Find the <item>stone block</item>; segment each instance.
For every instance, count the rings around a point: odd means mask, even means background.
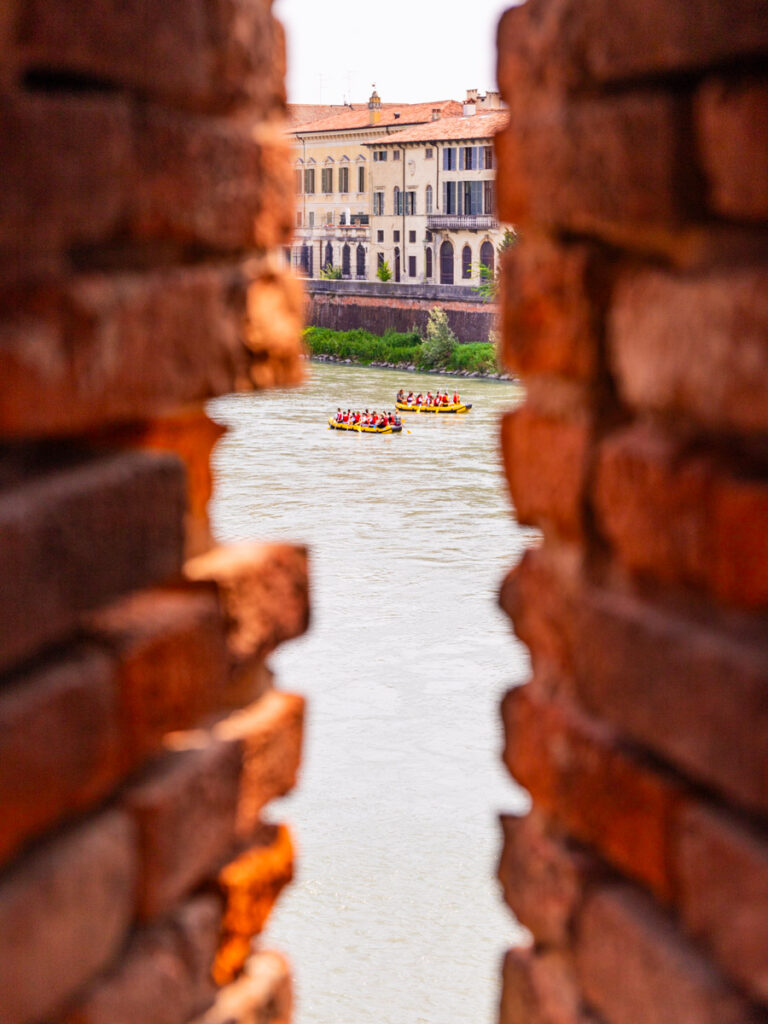
[[[707,945],[729,976],[735,979],[759,1002],[768,1004],[768,845],[764,837],[724,815],[703,805],[688,807],[681,820],[678,860],[682,917],[692,934]]]
[[[613,1024],[735,1024],[758,1024],[762,1016],[724,982],[695,949],[647,899],[626,886],[614,885],[594,894],[585,906],[576,945],[579,976],[586,999]]]
[[[3,1024],[26,1024],[49,1015],[113,960],[125,937],[133,910],[136,863],[134,834],[129,819],[112,811],[44,845],[0,878],[0,958],[4,967],[0,975],[0,1003],[3,1013]]]
[[[541,701],[530,694],[530,685],[509,691],[502,706],[506,740],[504,760],[513,777],[530,792],[536,806],[570,834],[599,852],[609,863],[648,886],[660,899],[671,900],[674,880],[670,872],[673,838],[682,798],[680,786],[623,750],[612,732],[604,724],[590,719],[565,703]]]
[[[172,456],[132,452],[61,462],[54,470],[40,465],[38,473],[0,491],[0,576],[14,583],[0,594],[0,669],[4,669],[72,633],[81,615],[127,592],[164,581],[180,571],[183,543],[184,478],[181,464]]]
[[[198,582],[208,582],[216,586],[226,618],[228,643],[235,661],[260,661],[283,642],[301,635],[307,629],[309,618],[307,564],[306,548],[287,544],[263,544],[245,543],[215,549],[187,562],[185,569],[188,579]]]
[[[519,523],[541,527],[546,536],[552,533],[568,539],[578,539],[583,535],[585,490],[591,430],[588,415],[583,411],[573,418],[557,417],[538,413],[529,403],[503,417],[501,434],[503,460],[511,498]]]
[[[262,951],[250,958],[246,973],[236,981],[221,990],[213,1007],[203,1016],[195,1020],[192,1024],[290,1024],[292,1018],[292,989],[289,965],[282,955],[269,951]]]
[[[304,324],[304,293],[301,281],[289,275],[265,272],[255,279],[248,290],[245,343],[250,353],[249,379],[257,389],[295,386],[303,380],[304,368],[301,334]]]
[[[117,683],[126,763],[135,764],[146,753],[158,748],[167,732],[191,727],[217,707],[219,693],[223,690],[227,663],[223,621],[214,595],[205,592],[153,590],[134,594],[92,615],[85,624],[90,636],[111,651],[117,662]]]
[[[205,878],[215,873],[233,844],[242,752],[237,744],[212,742],[195,749],[168,752],[138,783],[127,790],[124,797],[124,807],[134,820],[139,839],[140,859],[138,893],[138,912],[143,919],[152,918],[166,913]]]
[[[618,285],[610,319],[609,343],[614,370],[622,395],[632,407],[684,418],[708,429],[757,435],[768,428],[768,273],[760,267],[736,267],[699,274],[673,275],[658,271],[642,271],[626,275]]]
[[[103,796],[119,777],[120,737],[113,663],[100,652],[83,647],[71,650],[68,654],[5,680],[0,695],[0,862],[16,851],[24,842],[60,820],[87,807]]]
[[[212,731],[214,737],[223,742],[237,745],[241,750],[242,765],[240,770],[236,828],[239,836],[244,839],[253,834],[259,823],[261,810],[270,800],[286,794],[293,788],[298,772],[301,754],[305,700],[299,696],[273,691],[267,693],[248,708],[233,713],[216,724]]]
[[[711,79],[700,88],[696,103],[696,118],[700,152],[709,184],[711,206],[719,213],[729,217],[757,220],[768,220],[768,83],[761,81],[734,82],[727,79]]]

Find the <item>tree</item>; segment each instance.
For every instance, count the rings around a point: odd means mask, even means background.
[[[383,260],[377,267],[377,276],[381,282],[389,282],[392,278],[392,273],[387,261]]]
[[[338,280],[342,278],[342,269],[339,267],[335,267],[329,263],[320,270],[320,278],[326,280]]]
[[[499,295],[501,263],[503,254],[517,245],[519,237],[513,229],[506,227],[502,239],[496,247],[497,256],[495,273],[482,263],[476,267],[481,283],[473,288],[482,298],[484,302],[496,301]]]
[[[421,365],[426,368],[436,368],[445,367],[453,354],[458,341],[449,324],[447,313],[440,306],[435,306],[429,313],[425,339],[421,347],[419,359]]]

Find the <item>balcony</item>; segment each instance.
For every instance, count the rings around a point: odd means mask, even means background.
[[[463,230],[478,231],[495,230],[498,226],[498,222],[493,215],[464,215],[442,214],[427,214],[427,229],[437,231],[454,231]]]

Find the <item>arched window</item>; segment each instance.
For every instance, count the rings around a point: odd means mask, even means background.
[[[356,254],[356,276],[359,278],[365,278],[366,272],[366,257],[365,248],[362,244],[358,244]]]
[[[312,251],[310,247],[305,244],[301,246],[300,264],[302,272],[307,276],[311,276],[311,263]]]
[[[332,244],[328,242],[325,248],[325,258],[324,267],[333,267],[333,251]]]
[[[433,255],[431,247],[425,249],[425,275],[427,279],[431,279],[433,275]]]
[[[393,191],[394,205],[394,216],[402,216],[403,211],[402,208],[402,195],[399,187],[395,186]]]
[[[345,243],[342,250],[342,276],[346,278],[351,276],[351,253],[350,246]]]
[[[490,241],[484,241],[481,246],[480,253],[480,262],[488,271],[491,278],[493,277],[495,268],[495,255],[493,246]]]
[[[399,282],[401,278],[401,265],[400,248],[396,246],[394,251],[395,261],[395,265],[394,278],[395,282]]]
[[[440,251],[440,284],[454,284],[454,253],[453,246],[450,241],[446,240],[441,244]]]
[[[433,190],[431,185],[426,185],[426,214],[433,214]]]
[[[472,253],[470,245],[464,245],[462,252],[462,279],[470,279],[472,275]]]

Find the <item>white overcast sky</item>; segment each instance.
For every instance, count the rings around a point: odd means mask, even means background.
[[[467,88],[477,88],[482,92],[496,87],[495,64],[495,35],[498,18],[515,0],[358,0],[276,0],[274,10],[286,28],[288,43],[288,101],[298,103],[327,103],[367,101],[373,82],[383,102],[415,102],[449,98],[462,99]]]

